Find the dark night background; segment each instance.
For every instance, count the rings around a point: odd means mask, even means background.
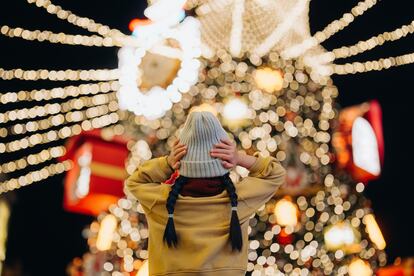
[[[340,92],[339,104],[344,107],[372,99],[378,99],[383,107],[383,122],[385,137],[385,165],[381,179],[370,183],[364,193],[367,198],[371,200],[374,211],[386,239],[389,263],[397,257],[414,256],[413,216],[413,196],[412,165],[414,157],[411,150],[413,143],[411,134],[413,130],[411,92],[412,94],[414,65],[408,65],[379,72],[333,77],[334,81]],[[65,275],[65,268],[73,257],[82,255],[87,249],[86,241],[81,237],[81,231],[93,218],[64,212],[62,208],[62,176],[57,176],[19,190],[8,195],[13,201],[9,230],[6,265],[12,267],[20,268],[23,275]],[[105,48],[74,46],[27,41],[0,36],[0,67],[8,69],[14,68],[35,69],[92,69],[117,67],[117,48]],[[414,18],[414,13],[409,1],[399,0],[387,1],[383,0],[361,17],[357,18],[349,27],[337,34],[323,44],[328,49],[349,45],[386,31],[390,31],[404,24],[409,24]],[[72,11],[76,14],[92,18],[96,21],[128,32],[127,25],[132,18],[141,17],[147,1],[141,0],[103,1],[93,0],[83,1],[79,0],[63,1],[52,2]],[[0,25],[46,30],[76,34],[89,34],[87,31],[60,20],[34,5],[30,5],[24,0],[2,1],[0,8]],[[315,0],[311,2],[310,17],[312,33],[321,30],[324,26],[351,9],[358,2],[354,0],[341,1]],[[371,51],[341,62],[358,60],[362,61],[414,52],[414,37],[407,37],[395,42],[390,42]],[[0,91],[16,91],[24,89],[51,88],[55,86],[65,86],[69,83],[0,81]]]

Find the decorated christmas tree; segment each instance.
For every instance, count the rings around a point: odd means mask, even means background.
[[[332,64],[337,59],[352,56],[413,32],[413,25],[408,25],[351,46],[326,51],[320,44],[376,4],[375,0],[362,1],[348,13],[314,35],[310,34],[308,18],[309,2],[305,0],[259,1],[255,0],[209,1],[160,0],[151,2],[145,13],[148,19],[133,21],[133,35],[127,35],[87,18],[78,16],[48,1],[30,1],[50,13],[97,34],[92,36],[76,36],[2,26],[1,33],[8,36],[54,43],[119,47],[119,68],[107,70],[46,70],[0,69],[1,79],[44,80],[89,80],[102,82],[44,90],[24,91],[2,95],[2,103],[61,99],[58,104],[28,110],[28,115],[10,111],[2,120],[12,121],[25,116],[36,118],[42,114],[50,115],[50,119],[13,127],[13,133],[35,133],[27,138],[0,144],[0,151],[8,153],[69,138],[70,144],[56,146],[10,162],[1,168],[7,173],[15,173],[31,165],[40,165],[57,157],[60,161],[22,175],[13,177],[0,184],[0,194],[38,182],[50,176],[68,171],[67,208],[97,215],[97,219],[84,232],[91,250],[81,259],[75,259],[67,271],[75,276],[80,270],[86,275],[147,275],[148,253],[147,249],[148,227],[142,207],[135,199],[118,195],[121,179],[107,181],[118,188],[117,192],[106,190],[111,196],[100,197],[102,204],[93,208],[85,200],[100,189],[92,184],[92,177],[109,178],[107,170],[118,170],[125,158],[123,146],[128,152],[124,178],[135,170],[145,160],[167,154],[188,114],[195,110],[207,110],[215,113],[240,149],[249,153],[258,152],[276,157],[287,170],[286,184],[250,219],[248,264],[246,268],[249,275],[371,275],[374,270],[386,263],[385,244],[368,202],[361,194],[367,182],[380,174],[383,150],[379,106],[375,101],[343,110],[334,102],[339,93],[330,76],[383,69],[414,62],[414,54],[360,63]],[[235,182],[248,175],[248,170],[238,167],[230,173]],[[95,154],[103,144],[117,155]],[[83,145],[79,151],[72,153],[73,145]],[[99,134],[87,134],[91,129],[101,129]]]

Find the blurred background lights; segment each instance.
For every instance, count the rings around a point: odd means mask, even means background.
[[[366,226],[366,230],[372,242],[376,245],[379,250],[381,250],[385,249],[386,245],[386,243],[381,231],[375,219],[374,215],[370,214],[364,216],[364,222]]]
[[[248,117],[248,108],[246,103],[240,99],[238,98],[234,98],[230,100],[224,105],[222,116],[226,119],[231,121],[242,120]]]
[[[276,204],[274,210],[274,215],[275,213],[277,223],[282,226],[294,226],[297,224],[298,220],[297,218],[298,214],[298,209],[296,205],[291,201],[287,199],[280,199]]]
[[[267,92],[273,92],[281,90],[283,87],[283,83],[284,81],[282,72],[279,70],[275,70],[271,68],[267,67],[255,70],[254,74],[253,74],[255,82],[258,88],[265,90]]]
[[[217,109],[213,106],[212,105],[207,103],[203,103],[203,104],[196,106],[192,107],[190,111],[190,113],[192,112],[196,112],[207,111],[213,113],[216,117],[218,114]]]
[[[369,264],[366,262],[358,258],[354,260],[353,260],[348,267],[348,272],[350,276],[372,276],[373,274],[373,272]]]
[[[380,174],[381,168],[380,160],[377,141],[374,131],[370,124],[365,118],[359,117],[355,121],[352,127],[352,141],[353,157],[355,165],[376,176]]]
[[[105,217],[101,222],[99,229],[96,245],[97,249],[101,251],[109,250],[111,248],[113,236],[117,226],[117,220],[114,215],[109,214],[105,216]]]
[[[145,260],[139,269],[139,270],[137,274],[137,276],[147,276],[149,275],[149,271],[148,269],[149,267],[148,260]]]
[[[349,223],[343,222],[338,223],[330,226],[325,230],[324,237],[325,242],[326,246],[329,250],[345,249],[352,249],[352,245],[356,245],[359,241],[359,237],[357,235],[356,231]]]

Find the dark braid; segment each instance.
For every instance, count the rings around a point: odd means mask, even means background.
[[[232,209],[231,219],[230,224],[230,233],[229,238],[231,242],[233,252],[236,248],[240,252],[242,248],[242,236],[240,224],[237,212],[238,198],[237,194],[236,193],[235,187],[229,175],[229,173],[226,174],[222,176],[224,186],[228,193],[230,198]]]
[[[168,220],[165,229],[163,238],[164,242],[167,242],[168,246],[169,247],[173,246],[176,247],[178,242],[178,238],[176,232],[173,218],[174,208],[178,196],[181,190],[185,183],[187,183],[188,179],[188,178],[183,176],[179,176],[175,181],[174,186],[173,184],[171,190],[167,199],[166,206],[168,213]]]

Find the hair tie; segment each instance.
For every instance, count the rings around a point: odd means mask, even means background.
[[[170,218],[173,218],[173,214],[168,214],[169,219]]]
[[[237,211],[237,206],[233,206],[235,207],[231,207],[232,212],[233,211]]]

